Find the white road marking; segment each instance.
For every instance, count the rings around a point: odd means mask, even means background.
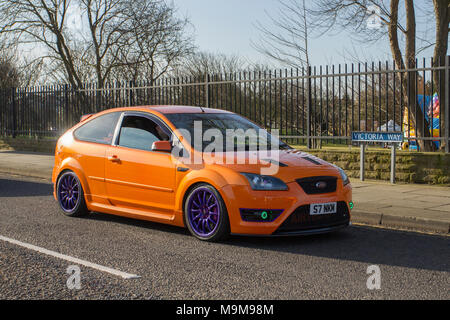
[[[43,248],[6,237],[0,235],[0,240],[22,247],[41,253],[47,255],[57,258],[71,262],[75,264],[82,265],[91,268],[114,275],[120,277],[124,279],[133,279],[140,278],[140,276],[132,274],[127,273],[107,267],[90,262],[85,260],[80,259]]]

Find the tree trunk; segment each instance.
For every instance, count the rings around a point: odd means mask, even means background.
[[[391,0],[390,7],[391,16],[390,23],[388,27],[388,32],[390,44],[391,52],[395,62],[398,69],[402,70],[405,69],[404,61],[403,60],[402,53],[400,49],[398,37],[398,14],[399,0]]]
[[[425,118],[424,113],[421,109],[417,97],[416,83],[418,75],[416,71],[408,71],[406,76],[407,90],[407,103],[414,126],[416,137],[421,138],[428,138],[431,136],[428,122]],[[406,65],[408,70],[416,68],[416,25],[415,12],[413,0],[405,0],[406,16],[406,23],[407,27],[406,34],[406,48],[405,55]],[[432,141],[426,140],[416,140],[419,146],[421,151],[433,151],[434,145]]]
[[[434,50],[434,54],[433,58],[435,67],[444,66],[448,48],[449,25],[450,21],[450,8],[448,0],[433,0],[436,20],[436,44]],[[437,92],[439,96],[441,115],[441,124],[444,125],[446,121],[450,121],[450,115],[445,115],[445,108],[444,108],[447,97],[445,95],[445,79],[444,72],[440,71],[434,73],[434,78],[433,80],[437,87],[433,93]],[[445,149],[446,142],[441,143],[441,149]],[[440,131],[444,134],[444,129]]]

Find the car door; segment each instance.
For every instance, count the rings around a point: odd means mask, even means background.
[[[169,152],[162,152],[152,151],[152,146],[155,141],[170,140],[171,133],[167,126],[155,116],[138,113],[125,113],[117,130],[115,143],[106,150],[105,183],[109,201],[116,206],[135,209],[163,214],[173,214],[175,199],[176,167]]]
[[[97,117],[92,120],[86,120],[88,121],[74,131],[74,135],[75,141],[73,150],[77,150],[76,158],[88,182],[89,188],[86,196],[90,197],[93,202],[108,204],[104,182],[105,164],[105,157],[107,149],[112,143],[114,132],[121,114],[120,112],[111,112]]]

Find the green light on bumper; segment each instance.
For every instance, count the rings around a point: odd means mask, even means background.
[[[264,210],[261,214],[261,218],[264,220],[266,220],[268,217],[268,213],[265,211]]]
[[[349,202],[350,211],[351,210],[354,208],[354,204],[351,200],[351,202]]]

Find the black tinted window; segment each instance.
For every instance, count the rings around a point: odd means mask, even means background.
[[[121,146],[130,148],[150,151],[154,142],[159,141],[169,141],[170,137],[169,133],[165,127],[154,121],[146,117],[134,116],[128,116],[124,118],[121,128],[118,146]]]
[[[77,139],[83,141],[98,143],[103,144],[111,144],[113,137],[115,128],[118,120],[120,116],[120,113],[116,112],[114,113],[110,113],[96,118],[88,122],[76,130],[74,134]]]
[[[195,122],[199,122],[201,125],[202,132],[199,133],[202,137],[207,130],[214,129],[219,130],[224,138],[224,144],[223,149],[225,150],[227,147],[228,130],[242,130],[245,132],[251,128],[257,134],[261,128],[245,118],[236,114],[222,113],[203,113],[199,114],[167,114],[166,117],[179,129],[183,129],[188,131],[191,137],[184,137],[188,140],[191,139],[191,146],[195,148],[193,136],[195,138]],[[271,147],[271,140],[275,138],[267,132],[267,142],[264,144],[268,147]],[[281,141],[277,141],[281,149],[291,149],[288,145]],[[209,141],[203,141],[203,151],[211,142]],[[250,148],[248,138],[245,142],[245,146],[246,150]],[[237,141],[232,141],[237,150],[238,145]],[[259,145],[262,141],[257,141],[256,149],[258,149]]]

